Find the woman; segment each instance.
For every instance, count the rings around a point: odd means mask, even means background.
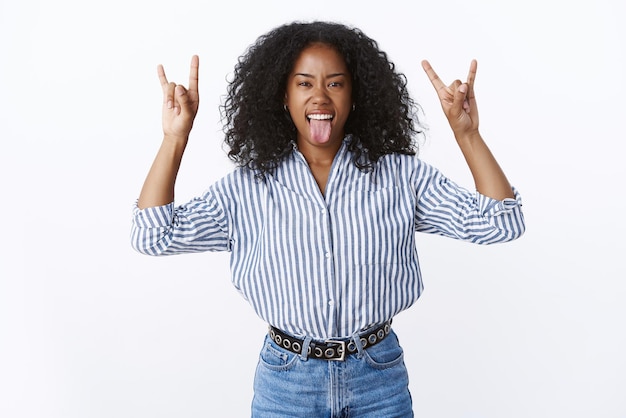
[[[189,203],[174,207],[174,183],[198,107],[198,57],[192,57],[189,88],[168,81],[161,65],[158,70],[163,90],[163,141],[142,189],[133,217],[132,245],[143,254],[160,255],[205,251],[231,251],[232,282],[262,319],[271,325],[259,359],[254,385],[252,416],[373,416],[413,416],[402,351],[391,325],[393,316],[415,303],[423,288],[414,239],[415,230],[483,244],[503,242],[518,238],[525,230],[520,200],[480,135],[474,89],[476,62],[471,63],[467,81],[444,84],[426,60],[422,64],[440,99],[444,111],[473,176],[477,192],[465,190],[416,157],[415,137],[421,133],[415,104],[407,92],[405,80],[375,42],[358,29],[328,22],[296,23],[285,24],[260,37],[239,60],[222,109],[229,156],[240,166]]]

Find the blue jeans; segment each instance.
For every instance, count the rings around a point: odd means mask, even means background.
[[[270,338],[266,337],[257,368],[254,383],[254,396],[252,404],[252,418],[276,417],[321,418],[357,417],[362,418],[413,417],[411,396],[408,389],[408,375],[403,359],[403,351],[393,330],[384,340],[373,346],[363,350],[358,337],[353,339],[357,346],[359,352],[347,356],[345,361],[326,361],[295,354],[279,346]],[[305,346],[302,351],[306,354],[308,343],[305,339]]]

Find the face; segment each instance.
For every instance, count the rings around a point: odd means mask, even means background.
[[[297,130],[297,142],[300,149],[314,147],[319,148],[338,149],[344,137],[344,126],[352,107],[352,88],[351,77],[343,57],[333,48],[324,44],[313,44],[302,51],[295,62],[293,69],[288,77],[285,96],[285,103]]]

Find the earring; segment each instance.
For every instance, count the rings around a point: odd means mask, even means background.
[[[288,112],[288,108],[286,104],[284,104],[283,107],[285,112]]]
[[[354,102],[352,105],[352,111],[354,111],[356,106]]]

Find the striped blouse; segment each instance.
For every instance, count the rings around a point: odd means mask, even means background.
[[[362,172],[353,164],[346,138],[334,160],[323,196],[303,155],[295,149],[272,174],[260,181],[250,169],[239,168],[212,185],[200,196],[181,206],[167,205],[142,209],[134,208],[131,238],[132,246],[139,252],[150,255],[165,255],[206,251],[230,251],[231,282],[264,321],[295,336],[308,336],[320,340],[346,337],[387,320],[413,304],[422,293],[422,279],[415,244],[415,231],[436,234],[481,244],[505,242],[520,237],[525,229],[519,193],[515,190],[515,199],[495,200],[459,187],[434,168],[414,156],[394,154],[382,157],[371,172]]]

